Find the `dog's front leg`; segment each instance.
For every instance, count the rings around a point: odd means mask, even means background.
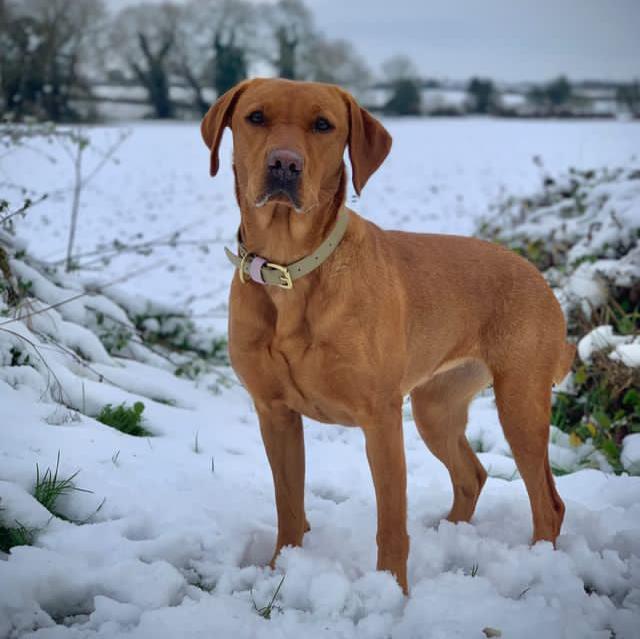
[[[377,569],[390,571],[396,578],[404,593],[408,593],[407,574],[407,561],[409,549],[409,538],[406,527],[407,508],[406,503],[406,469],[403,439],[401,411],[399,410],[383,420],[364,427],[367,455],[374,483],[377,505],[377,538],[378,552]]]
[[[278,531],[276,548],[270,565],[273,567],[280,551],[285,545],[301,546],[306,526],[304,507],[304,477],[305,469],[304,442],[301,415],[282,406],[280,407],[258,408],[261,433],[272,472],[274,482],[278,524]]]

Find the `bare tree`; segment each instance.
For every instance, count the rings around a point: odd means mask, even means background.
[[[179,22],[174,59],[174,67],[176,75],[183,79],[192,90],[196,104],[203,113],[209,106],[203,94],[205,87],[213,86],[219,95],[247,77],[249,61],[257,49],[250,44],[256,40],[255,5],[245,0],[192,0],[184,8]]]
[[[407,55],[401,54],[396,54],[385,61],[382,65],[382,71],[387,81],[392,83],[401,80],[417,80],[419,77],[419,73],[412,60]]]
[[[580,102],[573,93],[573,88],[567,77],[561,76],[543,85],[538,85],[531,88],[527,95],[528,101],[538,109],[540,113],[548,115],[559,114],[570,109],[572,105],[574,106]]]
[[[217,32],[214,41],[214,46],[215,52],[214,63],[215,67],[214,80],[216,91],[219,96],[247,77],[247,63],[245,51],[235,43],[235,33],[232,32],[228,40],[225,43]]]
[[[640,81],[636,80],[635,82],[619,85],[616,91],[616,99],[617,103],[628,111],[632,115],[636,116],[640,114]]]
[[[329,40],[322,36],[317,35],[312,40],[299,66],[301,78],[309,80],[337,84],[350,90],[357,95],[367,89],[371,79],[370,71],[365,62],[357,53],[349,42],[340,39],[334,40]]]
[[[87,78],[87,63],[92,57],[93,44],[97,32],[104,27],[104,5],[102,0],[5,0],[0,5],[0,85],[2,93],[3,110],[18,118],[29,115],[57,121],[75,119],[80,116],[72,105],[74,98],[86,97],[90,92],[90,84]]]
[[[192,91],[194,104],[200,113],[204,114],[209,106],[209,102],[204,95],[204,90],[208,83],[207,80],[212,63],[210,25],[212,8],[215,2],[202,0],[193,0],[181,8],[180,18],[176,21],[176,35],[171,63],[171,67],[176,76],[184,81]]]
[[[383,73],[392,90],[391,96],[384,106],[384,112],[395,115],[419,115],[422,111],[422,98],[420,88],[419,72],[410,58],[402,54],[398,54],[386,60],[382,66]]]
[[[170,2],[159,4],[143,4],[125,8],[116,16],[111,31],[111,50],[124,64],[135,80],[145,88],[155,116],[160,119],[171,118],[174,114],[174,105],[170,96],[171,55],[174,51],[178,21],[180,16],[180,7]]]
[[[467,91],[469,97],[468,106],[470,113],[487,114],[493,112],[497,109],[499,98],[496,88],[492,80],[487,78],[482,78],[474,77],[468,82]]]
[[[266,21],[275,39],[275,55],[266,52],[267,56],[271,61],[279,77],[290,79],[300,79],[300,73],[298,66],[304,54],[304,50],[313,39],[313,19],[311,13],[302,0],[280,0],[271,7],[265,7],[266,15]]]
[[[218,0],[218,10],[215,16],[216,23],[213,37],[214,53],[214,63],[213,80],[218,95],[222,94],[248,76],[248,61],[253,52],[251,44],[255,39],[256,31],[255,14],[256,6],[244,0]]]

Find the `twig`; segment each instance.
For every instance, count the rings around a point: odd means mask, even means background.
[[[145,247],[150,244],[165,242],[170,246],[175,240],[171,238],[176,238],[188,229],[200,224],[200,220],[197,221],[168,233],[165,233],[154,238],[138,244],[129,245],[121,243],[108,245],[82,253],[77,254],[74,256],[76,260],[81,259],[86,257],[101,256],[107,253],[116,253],[129,250],[137,250]],[[62,264],[66,258],[62,258],[48,263],[53,266]],[[223,240],[219,239],[214,241],[222,242]],[[194,239],[192,243],[198,243]]]
[[[65,400],[65,393],[61,383],[53,370],[49,365],[37,346],[32,340],[17,332],[4,328],[0,328],[0,331],[3,331],[23,340],[32,347],[44,365],[48,372],[54,379],[58,387],[60,394],[60,402],[70,407],[71,403],[67,395],[66,402]],[[47,390],[49,390],[49,379],[47,379]]]
[[[98,371],[89,365],[87,361],[71,349],[50,336],[37,332],[35,333],[46,342],[50,342],[57,347],[58,351],[70,357],[78,364],[82,366],[98,377],[99,382],[105,381],[114,386],[115,387],[121,387],[120,385],[114,382]],[[84,386],[83,388],[83,396],[84,394]]]
[[[67,249],[66,262],[66,272],[70,271],[72,264],[72,254],[77,224],[80,202],[80,198],[83,186],[82,169],[82,159],[85,146],[82,142],[78,142],[74,160],[74,183],[70,226]]]
[[[18,215],[23,214],[30,208],[40,203],[48,197],[48,194],[44,194],[35,200],[27,199],[21,207],[15,211],[8,214],[0,219],[0,225],[4,224],[8,221],[14,217]]]
[[[211,240],[170,240],[162,242],[148,242],[137,245],[123,245],[117,248],[106,249],[101,253],[96,250],[97,257],[81,264],[74,264],[74,270],[91,269],[95,265],[106,260],[109,261],[121,255],[129,253],[139,253],[145,256],[145,252],[151,253],[153,249],[165,246],[174,248],[180,246],[187,246],[191,245],[202,246],[212,244],[221,244],[225,241],[221,239],[213,239]]]
[[[78,299],[92,294],[101,293],[105,289],[114,285],[130,279],[138,275],[156,268],[165,264],[164,260],[150,266],[133,271],[119,278],[92,290],[88,290],[56,303],[14,318],[0,322],[0,327],[4,326],[11,323],[17,322],[62,306]]]
[[[120,130],[118,139],[105,151],[101,151],[102,158],[98,164],[84,178],[81,184],[81,188],[85,188],[92,180],[95,176],[113,156],[116,151],[132,133],[127,130]],[[93,146],[94,150],[98,147]]]
[[[85,524],[100,511],[106,502],[107,497],[104,497],[96,509],[86,517],[81,520],[73,520],[73,524],[74,523],[78,525],[83,525]]]

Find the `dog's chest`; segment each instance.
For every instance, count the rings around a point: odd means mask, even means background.
[[[272,371],[277,376],[279,391],[287,405],[294,410],[319,421],[347,424],[356,423],[349,406],[353,403],[346,371],[353,371],[353,361],[349,361],[348,353],[342,351],[338,344],[318,335],[313,335],[305,325],[300,330],[284,334],[276,334],[266,348],[265,371]]]
[[[351,347],[353,340],[345,339],[344,331],[340,331],[338,326],[323,314],[315,315],[311,318],[301,309],[292,308],[289,313],[280,313],[274,323],[266,319],[258,340],[252,340],[252,348],[245,348],[248,327],[240,320],[232,326],[231,352],[233,366],[255,400],[264,402],[281,401],[293,410],[319,421],[348,425],[357,423],[352,407],[358,404],[357,389],[362,387],[362,380],[357,380],[355,371],[363,370],[362,366],[357,365],[358,355]]]

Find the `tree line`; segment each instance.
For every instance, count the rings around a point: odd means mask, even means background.
[[[525,96],[531,113],[544,116],[560,116],[571,115],[577,110],[583,109],[588,110],[592,100],[580,88],[575,85],[565,76],[559,76],[551,81],[534,85],[527,91]],[[494,83],[490,79],[474,78],[469,82],[468,89],[470,97],[470,108],[471,112],[501,115],[509,115],[508,110],[501,103],[499,93]],[[638,81],[616,85],[615,92],[612,96],[620,109],[636,117],[640,115],[640,85]]]
[[[524,94],[524,104],[516,108],[503,104],[502,92],[492,79],[480,77],[472,77],[465,86],[466,98],[462,106],[445,105],[427,110],[428,115],[454,115],[473,114],[507,116],[571,117],[582,113],[593,115],[590,108],[594,99],[585,94],[583,85],[574,85],[566,76],[559,76],[548,82],[532,85]],[[391,82],[392,96],[385,106],[385,111],[396,114],[416,115],[425,113],[421,100],[421,89],[428,88],[434,89],[440,86],[438,82],[420,80],[416,77],[400,77]],[[640,82],[636,81],[618,84],[609,98],[616,103],[619,110],[635,117],[640,117]],[[591,83],[600,84],[599,88],[610,92],[613,86],[608,83]]]
[[[73,121],[88,117],[78,106],[91,104],[98,80],[117,85],[142,87],[153,118],[174,118],[181,109],[204,114],[214,96],[219,95],[253,73],[340,84],[358,95],[373,85],[373,74],[364,60],[347,40],[326,38],[318,29],[304,0],[279,0],[275,3],[244,0],[189,0],[185,2],[141,3],[125,7],[115,15],[108,12],[105,0],[0,0],[0,113],[18,120],[30,117],[42,120]],[[388,96],[382,107],[385,112],[398,115],[423,113],[422,89],[439,85],[434,81],[424,81],[408,56],[394,55],[383,64],[381,84]],[[584,101],[567,79],[562,77],[534,87],[526,95],[528,103],[541,115],[560,115]],[[494,81],[486,78],[472,78],[466,87],[467,97],[463,112],[507,115]],[[618,86],[617,102],[634,115],[640,113],[640,86],[637,82]],[[182,87],[180,99],[171,93],[171,87]]]
[[[210,103],[205,97],[205,90],[211,88],[219,95],[248,76],[251,69],[285,78],[332,82],[357,90],[367,86],[371,78],[369,68],[348,41],[324,37],[315,27],[312,14],[302,0],[257,3],[246,0],[191,0],[187,2],[142,3],[126,7],[114,15],[108,14],[104,0],[0,0],[0,84],[3,112],[9,112],[17,119],[29,116],[57,121],[78,119],[77,101],[91,97],[92,86],[98,78],[114,83],[143,87],[155,118],[175,117],[177,104],[170,94],[171,85],[186,87],[189,105],[204,114]]]

